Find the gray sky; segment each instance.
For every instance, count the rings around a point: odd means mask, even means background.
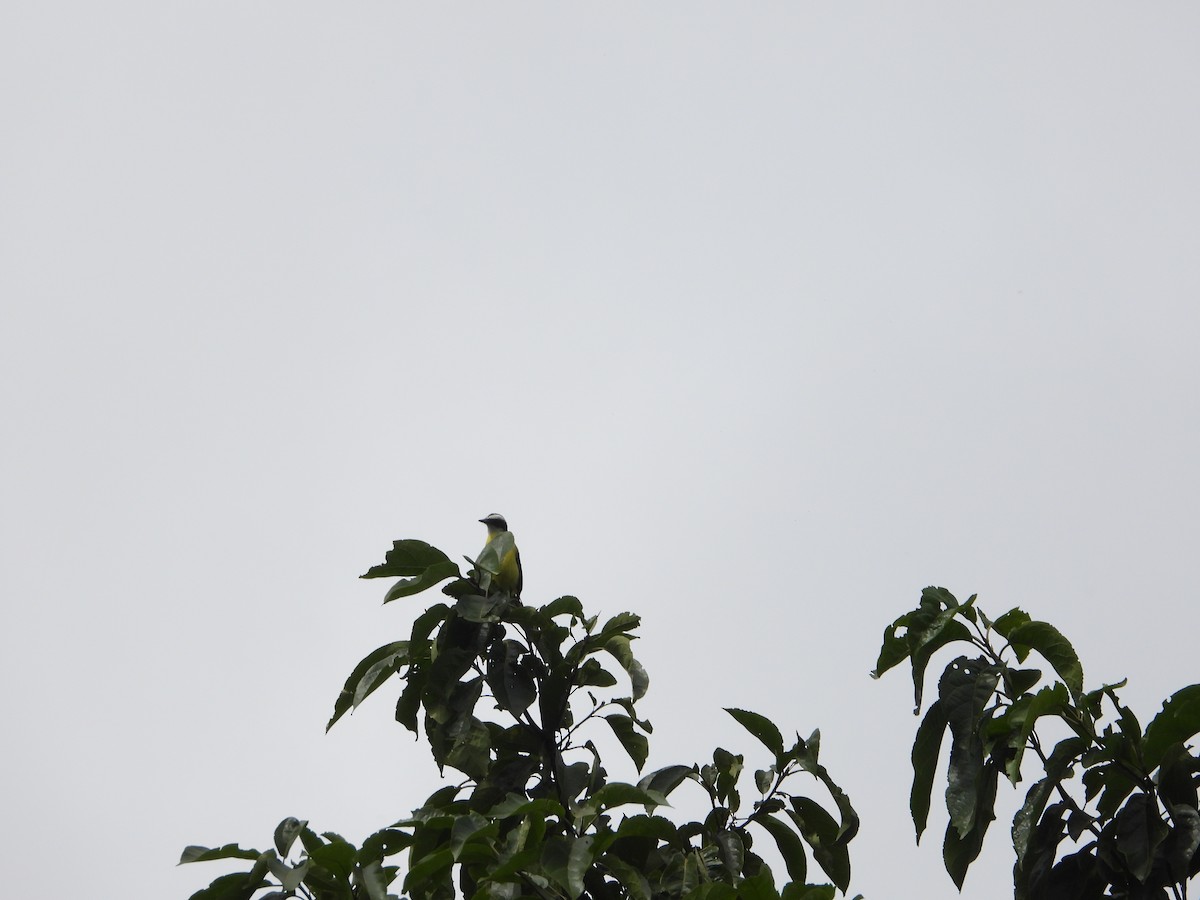
[[[802,733],[822,727],[825,762],[864,815],[852,887],[871,898],[956,896],[940,865],[941,816],[917,850],[907,812],[912,690],[904,672],[869,680],[883,627],[935,582],[998,612],[1019,604],[1073,638],[1091,686],[1131,676],[1127,697],[1145,722],[1168,693],[1195,680],[1200,192],[1200,13],[1194,4],[502,4],[8,3],[0,9],[0,414],[0,583],[6,748],[0,783],[7,895],[38,900],[77,894],[145,900],[186,896],[223,871],[219,864],[172,869],[185,843],[267,845],[277,820],[293,814],[357,840],[415,807],[435,783],[432,764],[379,700],[322,735],[338,687],[361,655],[406,633],[419,601],[380,606],[384,584],[356,580],[397,537],[422,537],[457,557],[482,545],[482,514],[504,512],[521,543],[529,602],[573,592],[595,611],[642,613],[653,766],[707,759],[713,746],[756,752],[721,706],[749,706]],[[966,896],[1010,897],[1009,793]],[[610,775],[632,778],[614,755]]]

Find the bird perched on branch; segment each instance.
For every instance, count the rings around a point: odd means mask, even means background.
[[[487,591],[489,587],[505,592],[515,597],[519,597],[522,589],[523,575],[519,552],[503,515],[493,513],[480,520],[488,528],[487,541],[476,562],[480,574],[481,586]]]

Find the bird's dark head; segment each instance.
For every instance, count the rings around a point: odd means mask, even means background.
[[[489,532],[499,532],[508,530],[507,522],[503,516],[497,513],[493,513],[479,520],[479,521],[487,526]]]

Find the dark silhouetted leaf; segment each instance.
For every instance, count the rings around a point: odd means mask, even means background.
[[[288,817],[281,821],[276,828],[274,834],[274,846],[282,858],[287,856],[294,842],[304,828],[308,826],[308,820],[300,820],[294,817]]]
[[[594,861],[594,854],[593,850],[594,836],[588,835],[577,838],[572,842],[567,862],[567,880],[568,896],[573,900],[581,895],[584,890],[584,876]]]
[[[654,771],[641,779],[638,783],[638,787],[658,793],[664,796],[669,796],[680,783],[689,778],[697,780],[694,766],[672,765]]]
[[[256,860],[261,856],[261,851],[240,848],[237,844],[228,844],[218,848],[210,848],[193,845],[186,847],[181,856],[179,864],[230,858]]]
[[[838,822],[819,804],[810,798],[794,796],[790,798],[792,806],[791,817],[812,849],[814,858],[834,884],[844,891],[848,888],[850,876],[850,862],[845,842],[838,839],[841,830]]]
[[[1082,696],[1083,673],[1081,664],[1071,644],[1055,627],[1046,622],[1030,621],[1012,628],[1007,637],[1019,660],[1024,661],[1030,649],[1035,650],[1048,661],[1071,692],[1072,697]]]
[[[645,875],[636,868],[613,853],[608,853],[600,861],[627,891],[631,900],[650,900],[652,893],[650,884]]]
[[[1177,691],[1163,704],[1163,708],[1147,726],[1143,748],[1143,757],[1147,768],[1150,772],[1160,764],[1167,749],[1173,744],[1186,741],[1200,732],[1200,684],[1195,684]]]
[[[768,815],[758,817],[752,820],[769,833],[773,839],[786,866],[790,879],[795,882],[803,883],[807,876],[807,860],[803,842],[787,823]]]
[[[637,731],[634,721],[628,716],[621,714],[612,714],[604,717],[622,745],[633,761],[638,772],[643,768],[649,753],[648,739]]]
[[[917,731],[912,750],[911,757],[914,774],[910,797],[910,806],[918,844],[926,827],[931,803],[932,786],[935,780],[940,748],[948,723],[944,705],[940,699],[932,703]]]
[[[982,658],[974,659],[959,657],[947,667],[939,683],[939,698],[943,704],[952,737],[945,803],[952,823],[960,837],[966,837],[975,824],[977,799],[980,795],[978,782],[983,770],[983,747],[978,731],[978,722],[998,683],[1000,673]]]
[[[623,634],[617,634],[606,641],[603,646],[619,663],[628,675],[631,681],[632,700],[636,701],[642,698],[647,692],[649,685],[649,677],[645,670],[632,654],[629,638]]]
[[[777,726],[765,716],[751,711],[726,707],[725,711],[761,742],[777,757],[783,756],[784,744],[782,736]]]
[[[373,567],[359,577],[366,578],[397,577],[407,579],[398,583],[389,590],[385,598],[385,603],[400,597],[418,593],[451,577],[461,577],[458,567],[441,551],[424,542],[416,540],[401,540],[393,542],[393,549],[387,552],[384,563]]]
[[[994,807],[999,771],[993,767],[985,767],[972,784],[976,794],[972,803],[973,813],[971,827],[963,834],[953,821],[948,823],[943,847],[943,857],[945,868],[957,887],[961,890],[969,866],[978,856],[982,848],[985,834],[994,817]]]
[[[347,679],[343,688],[335,702],[334,711],[326,727],[326,732],[349,710],[354,709],[381,684],[399,670],[408,660],[409,641],[399,641],[387,644],[377,649],[361,660]]]
[[[1154,864],[1155,851],[1170,833],[1169,827],[1162,821],[1156,801],[1146,794],[1138,793],[1131,797],[1114,819],[1116,848],[1128,867],[1130,873],[1140,882],[1145,882]]]
[[[250,872],[239,872],[218,877],[208,887],[193,894],[188,900],[248,900],[261,885],[248,882]]]

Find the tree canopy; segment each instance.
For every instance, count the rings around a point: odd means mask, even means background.
[[[270,849],[188,846],[180,861],[245,860],[249,868],[219,876],[190,900],[346,900],[519,898],[828,900],[851,889],[850,847],[860,825],[855,807],[820,759],[820,731],[788,738],[772,720],[746,709],[725,710],[761,745],[762,768],[748,769],[745,755],[716,747],[710,761],[677,763],[644,773],[653,727],[636,709],[651,682],[632,651],[640,618],[625,611],[602,620],[569,595],[536,607],[494,586],[505,545],[494,540],[465,573],[443,552],[420,540],[400,540],[362,578],[394,578],[384,603],[438,587],[445,598],[417,615],[406,639],[387,643],[363,657],[336,697],[327,730],[386,684],[395,691],[395,720],[424,739],[446,783],[412,811],[355,845],[334,831],[319,832],[294,816],[279,822]],[[916,712],[924,706],[926,669],[936,653],[959,651],[946,665],[914,737],[910,807],[918,841],[926,828],[943,745],[947,744],[945,870],[960,889],[992,823],[999,782],[1020,784],[1031,767],[1039,771],[1011,825],[1017,900],[1186,897],[1187,883],[1200,869],[1199,760],[1187,742],[1200,731],[1200,684],[1177,691],[1144,729],[1117,695],[1123,683],[1085,691],[1082,665],[1070,643],[1055,627],[1014,608],[992,620],[971,597],[963,603],[942,587],[924,589],[918,605],[886,627],[874,677],[907,662],[912,673]],[[666,815],[669,795],[684,784],[698,785],[710,804],[704,820],[677,822]],[[612,780],[594,737],[598,729],[612,733],[639,777],[636,782]],[[786,870],[776,874],[754,847],[765,840]],[[1043,735],[1048,722],[1065,724],[1067,735],[1050,745]]]

